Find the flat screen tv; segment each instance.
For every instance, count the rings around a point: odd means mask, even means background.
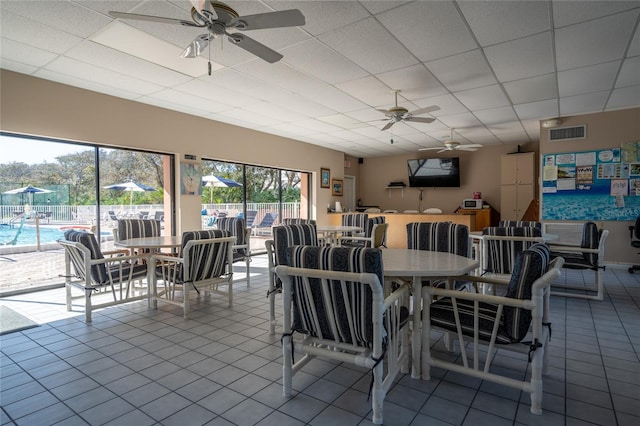
[[[408,160],[409,186],[414,187],[426,188],[433,187],[460,187],[460,177],[459,156],[452,158],[435,158],[413,159]]]

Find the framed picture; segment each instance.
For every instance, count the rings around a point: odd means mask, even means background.
[[[337,196],[342,196],[343,194],[343,180],[341,179],[332,179],[332,195]]]
[[[320,184],[321,188],[329,188],[330,186],[330,169],[322,168],[321,169]]]

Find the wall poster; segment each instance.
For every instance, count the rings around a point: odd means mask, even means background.
[[[544,155],[542,161],[542,220],[590,220],[633,221],[640,213],[640,142],[625,143],[619,148],[568,153],[548,154]]]

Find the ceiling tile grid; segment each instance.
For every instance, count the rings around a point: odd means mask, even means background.
[[[360,157],[416,152],[422,147],[440,146],[453,128],[462,143],[497,144],[520,144],[539,139],[538,120],[640,106],[640,4],[636,1],[400,1],[270,1],[226,1],[241,17],[296,8],[305,16],[305,26],[249,30],[245,35],[285,56],[278,63],[268,63],[220,36],[213,39],[197,60],[178,57],[180,52],[207,29],[172,24],[110,17],[109,10],[190,21],[190,0],[59,0],[37,1],[1,0],[0,5],[0,68],[65,84],[315,144]],[[410,111],[435,105],[440,109],[418,116],[436,118],[432,123],[399,122],[382,132],[389,119],[383,114],[396,103],[393,91],[398,89],[398,106]],[[212,75],[208,75],[207,62],[212,61]]]

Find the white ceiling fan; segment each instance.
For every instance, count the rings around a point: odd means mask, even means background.
[[[453,134],[454,130],[452,127],[450,130],[450,139],[443,142],[444,147],[436,147],[420,148],[419,151],[434,150],[438,150],[438,153],[449,151],[454,151],[458,150],[465,151],[475,151],[480,148],[484,146],[480,144],[462,144],[458,142],[453,139]]]
[[[403,121],[410,121],[424,123],[430,123],[436,120],[435,118],[429,117],[417,117],[415,116],[439,110],[441,108],[434,105],[409,112],[406,108],[398,106],[398,94],[402,90],[393,90],[395,97],[395,106],[387,110],[381,109],[376,109],[384,114],[388,117],[382,120],[388,120],[388,122],[381,130],[387,130],[396,123]]]
[[[188,58],[194,58],[200,55],[209,44],[212,39],[225,35],[234,44],[270,63],[274,63],[282,59],[283,55],[255,40],[243,34],[237,33],[231,33],[227,30],[233,29],[243,31],[298,26],[305,25],[305,17],[298,9],[294,9],[243,16],[239,15],[234,9],[224,3],[212,0],[190,0],[192,5],[191,14],[192,21],[180,19],[130,13],[110,11],[109,15],[115,18],[139,20],[180,25],[206,29],[207,33],[200,34],[182,51],[182,56]],[[211,67],[209,63],[209,74],[211,74]]]

